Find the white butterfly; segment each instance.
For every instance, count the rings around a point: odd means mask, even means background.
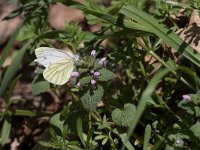
[[[37,62],[45,67],[45,69],[43,73],[43,76],[48,82],[59,85],[62,85],[69,81],[70,76],[73,71],[75,65],[75,61],[79,60],[78,59],[78,55],[75,55],[69,52],[65,52],[61,50],[53,48],[47,47],[40,47],[36,49],[35,50],[35,54],[37,58],[36,60],[35,58],[35,62]]]

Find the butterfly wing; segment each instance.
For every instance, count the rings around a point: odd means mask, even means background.
[[[60,60],[66,59],[69,58],[69,59],[73,57],[73,54],[69,53],[70,52],[65,52],[58,49],[47,47],[40,47],[36,49],[35,50],[35,54],[37,58],[36,60],[35,58],[35,62],[37,62],[41,64],[42,65],[47,68],[50,65]]]
[[[74,63],[72,59],[70,58],[66,58],[68,59],[62,59],[57,61],[52,64],[51,64],[44,70],[43,75],[45,79],[46,80],[51,83],[59,85],[63,85],[64,84],[68,81],[70,77],[74,67]]]

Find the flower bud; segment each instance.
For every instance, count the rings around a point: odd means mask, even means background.
[[[76,85],[79,87],[80,87],[80,83],[79,81]]]
[[[96,50],[92,50],[91,52],[91,56],[95,57],[96,55]]]
[[[95,70],[94,75],[97,79],[100,75],[100,72],[96,71]]]
[[[189,95],[183,95],[182,98],[187,101],[190,101],[191,100],[191,96]]]
[[[80,73],[76,71],[74,71],[71,73],[71,77],[75,77],[76,78],[80,76]]]
[[[92,85],[95,85],[96,84],[96,80],[93,79],[90,81]]]
[[[93,74],[94,74],[94,70],[90,70],[90,73]]]
[[[100,65],[104,65],[104,63],[106,59],[106,57],[104,57],[100,59],[98,63]]]

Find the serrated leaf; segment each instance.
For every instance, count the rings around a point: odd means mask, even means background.
[[[200,115],[200,107],[196,106],[194,108],[196,116],[197,117],[199,117]]]
[[[46,81],[39,81],[35,83],[33,83],[32,88],[32,93],[33,95],[37,95],[41,93],[47,92],[50,88],[50,83]]]
[[[90,82],[92,78],[91,76],[86,76],[88,77],[84,77],[79,80],[79,82],[81,86],[86,84],[90,83]]]
[[[193,125],[190,129],[193,133],[194,135],[200,139],[200,129],[199,131],[200,127],[200,122],[197,122],[197,123]]]
[[[100,81],[107,81],[112,79],[115,78],[115,74],[109,70],[105,68],[103,68],[99,70],[100,74],[101,74],[99,78]]]
[[[84,108],[89,111],[95,111],[98,104],[101,100],[103,96],[104,92],[104,90],[102,86],[99,85],[95,88],[97,89],[90,89],[80,98]]]
[[[124,109],[122,110],[121,110],[117,108],[113,111],[111,115],[112,117],[112,119],[116,125],[127,127],[130,126],[130,123],[134,116],[136,111],[136,107],[132,104],[128,104],[128,103],[124,105]]]

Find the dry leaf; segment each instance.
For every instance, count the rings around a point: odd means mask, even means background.
[[[197,10],[193,10],[192,15],[191,13],[190,21],[187,27],[183,29],[178,30],[177,33],[181,39],[185,41],[187,43],[194,49],[199,52],[200,52],[200,18]]]

